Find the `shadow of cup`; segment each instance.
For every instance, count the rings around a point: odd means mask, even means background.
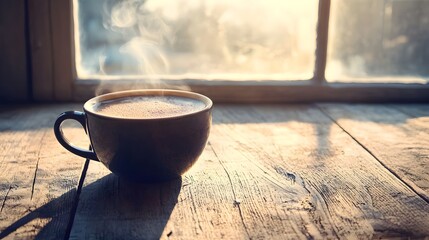
[[[79,239],[102,235],[101,238],[118,239],[139,239],[143,237],[149,239],[159,239],[162,234],[176,204],[182,185],[182,178],[177,178],[171,181],[153,184],[128,182],[112,174],[109,174],[82,188],[76,214],[73,219],[70,211],[76,199],[76,190],[73,189],[37,208],[29,212],[5,228],[0,233],[0,239],[6,238],[12,233],[36,219],[48,222],[40,230],[34,239],[63,239],[65,233],[68,237],[71,226],[71,233],[69,237]]]
[[[131,182],[112,174],[109,174],[101,179],[83,188],[70,237],[84,238],[100,234],[108,234],[109,238],[120,239],[124,238],[129,239],[137,239],[143,236],[148,239],[158,239],[162,234],[173,210],[176,204],[182,185],[182,178],[177,178],[171,181],[159,183],[141,183]]]

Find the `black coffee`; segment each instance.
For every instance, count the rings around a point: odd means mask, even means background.
[[[93,110],[98,113],[104,115],[116,117],[133,118],[158,118],[178,116],[195,112],[204,109],[206,105],[201,101],[195,99],[176,96],[136,96],[134,97],[126,97],[103,101],[94,105]]]

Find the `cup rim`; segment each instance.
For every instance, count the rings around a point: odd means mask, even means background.
[[[133,90],[119,91],[105,94],[94,97],[85,102],[83,108],[86,113],[89,113],[102,118],[124,120],[131,120],[146,121],[166,119],[175,119],[198,114],[202,112],[210,110],[212,108],[213,104],[212,100],[204,95],[193,92],[180,90],[164,89],[140,89],[138,90]],[[175,96],[195,99],[201,101],[205,104],[204,108],[194,112],[172,116],[145,118],[119,117],[101,114],[93,111],[92,107],[93,105],[102,101],[115,99],[136,96],[164,96],[162,95]]]

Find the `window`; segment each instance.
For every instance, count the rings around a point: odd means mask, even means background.
[[[410,82],[427,83],[429,79],[429,70],[428,66],[429,60],[429,23],[429,1],[425,0],[353,0],[341,1],[337,0],[332,2],[329,41],[329,52],[326,72],[328,81],[381,82]]]
[[[428,69],[425,64],[429,57],[427,42],[429,25],[427,13],[429,1],[423,0],[293,0],[277,1],[175,0],[105,0],[45,0],[39,4],[29,7],[30,31],[33,44],[32,52],[33,90],[35,99],[84,100],[101,92],[133,88],[156,87],[183,88],[202,93],[217,101],[250,102],[363,101],[429,101]],[[129,14],[122,14],[125,9],[133,9]],[[157,84],[153,84],[152,79],[158,79]]]
[[[94,77],[102,78],[111,75],[127,76],[132,75],[149,76],[160,75],[171,78],[217,79],[234,80],[264,79],[289,80],[307,80],[312,78],[316,43],[317,1],[311,0],[269,0],[259,1],[237,0],[233,1],[225,0],[134,0],[112,1],[97,0],[89,1],[79,0],[78,5],[78,21],[76,42],[79,46],[77,53],[78,76],[82,79]]]

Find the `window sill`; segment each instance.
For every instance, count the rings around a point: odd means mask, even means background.
[[[118,91],[131,89],[158,88],[179,89],[193,91],[206,95],[216,102],[254,103],[258,102],[264,103],[271,102],[340,102],[429,102],[429,84],[383,83],[321,83],[315,80],[283,81],[270,80],[264,81],[213,81],[188,79],[180,80],[163,80],[155,83],[148,81],[134,80],[130,79],[126,80],[108,80],[86,79],[84,80],[76,80],[74,84],[74,89],[73,100],[78,101],[86,100],[94,96],[114,91]]]

